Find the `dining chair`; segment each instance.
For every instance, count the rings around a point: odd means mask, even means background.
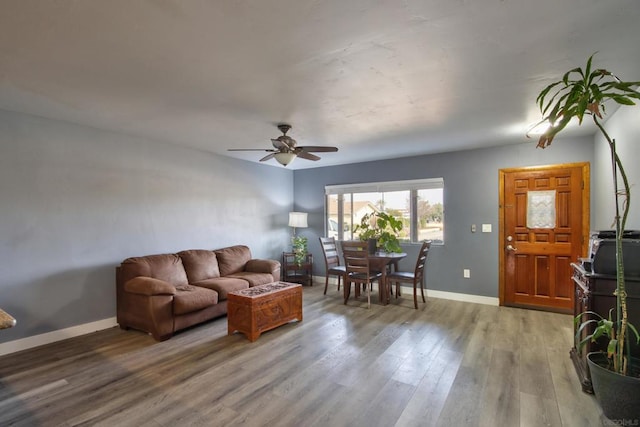
[[[426,303],[424,292],[424,273],[428,252],[432,241],[424,241],[419,252],[414,271],[413,272],[399,271],[388,273],[386,277],[386,285],[387,289],[391,289],[393,283],[396,283],[396,299],[400,294],[399,289],[400,283],[413,283],[413,293],[415,310],[418,308],[417,295],[417,285],[420,284],[421,294],[424,303]]]
[[[326,295],[330,276],[337,276],[338,282],[337,290],[340,291],[341,280],[346,276],[346,266],[340,264],[340,259],[337,248],[336,242],[334,237],[321,237],[319,238],[323,252],[325,261],[325,283],[324,294]]]
[[[380,285],[380,279],[383,275],[379,272],[374,272],[370,270],[368,243],[360,241],[344,241],[342,244],[342,250],[345,262],[346,272],[344,287],[344,304],[346,305],[349,297],[352,283],[356,283],[356,294],[357,296],[358,286],[363,285],[367,288],[367,307],[370,308],[372,282],[378,281],[379,288],[383,288]]]

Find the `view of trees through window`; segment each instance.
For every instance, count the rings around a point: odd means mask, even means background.
[[[420,241],[424,240],[443,241],[445,236],[443,235],[444,227],[443,188],[438,189],[417,190],[417,221],[418,233],[417,240]]]
[[[401,241],[410,242],[417,242],[428,239],[438,243],[443,243],[444,237],[443,185],[439,184],[437,188],[415,188],[403,190],[365,192],[349,191],[348,186],[335,194],[328,190],[327,199],[327,236],[342,240],[349,240],[358,239],[359,235],[355,229],[365,215],[377,212],[386,212],[403,221],[403,228],[400,235]],[[429,187],[434,187],[432,181],[427,181]],[[395,181],[393,187],[398,187],[399,183]],[[383,188],[384,183],[376,185]],[[412,186],[416,187],[416,183],[412,181]]]

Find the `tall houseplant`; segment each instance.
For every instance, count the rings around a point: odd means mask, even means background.
[[[542,113],[543,117],[540,123],[548,123],[549,127],[540,137],[537,147],[542,148],[548,147],[556,135],[564,129],[572,119],[577,118],[580,124],[585,116],[590,116],[609,146],[612,166],[615,203],[616,255],[616,298],[615,319],[611,312],[607,319],[597,313],[591,312],[582,313],[576,317],[576,323],[582,322],[578,334],[588,327],[595,326],[594,331],[585,339],[594,341],[605,335],[609,340],[607,348],[608,369],[623,376],[628,375],[631,358],[629,340],[632,336],[640,343],[640,337],[636,329],[628,322],[627,298],[624,269],[622,239],[629,211],[630,195],[630,185],[621,160],[617,153],[615,141],[605,129],[602,123],[606,101],[612,101],[621,105],[635,105],[634,99],[640,99],[640,94],[636,88],[640,85],[638,81],[624,82],[606,69],[592,69],[593,54],[588,60],[584,69],[579,67],[569,70],[561,79],[547,86],[537,97],[537,103]],[[618,187],[621,178],[622,188]]]

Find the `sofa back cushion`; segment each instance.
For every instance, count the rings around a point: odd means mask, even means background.
[[[197,282],[208,279],[220,277],[220,272],[216,255],[212,250],[186,250],[178,253],[183,263],[189,283]]]
[[[237,245],[213,251],[216,255],[221,276],[226,276],[238,272],[243,271],[246,264],[251,258],[251,253],[249,247],[242,245]]]
[[[163,280],[176,286],[187,285],[188,281],[187,276],[181,258],[176,254],[161,254],[159,255],[152,255],[140,257],[134,257],[124,260],[121,265],[121,270],[122,284],[135,277],[142,276]]]

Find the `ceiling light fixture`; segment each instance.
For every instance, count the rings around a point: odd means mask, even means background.
[[[543,122],[532,125],[529,126],[529,130],[527,131],[527,135],[540,135],[544,133],[549,129],[550,125],[549,121],[544,121],[546,122]]]
[[[296,158],[296,154],[295,153],[287,152],[279,152],[274,154],[274,156],[276,160],[277,161],[282,165],[286,167],[289,164]]]
[[[562,118],[562,116],[558,116],[553,124],[548,121],[544,121],[531,125],[530,124],[529,130],[526,135],[541,135],[547,131],[550,127],[555,127],[557,122],[558,124]]]

